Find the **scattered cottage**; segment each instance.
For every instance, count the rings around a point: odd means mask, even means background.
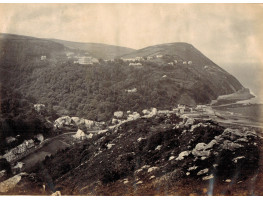
[[[178,112],[182,114],[185,112],[185,105],[180,105],[179,103],[178,108]]]
[[[174,66],[174,63],[173,62],[169,62],[168,65]]]
[[[140,63],[129,63],[129,66],[142,66],[142,64]]]
[[[43,104],[34,104],[34,109],[39,113],[44,111],[45,109],[45,105]]]
[[[158,58],[162,58],[164,56],[160,54],[159,54],[155,56]]]
[[[42,61],[46,60],[46,56],[44,55],[42,55],[40,59],[42,60],[40,61]]]
[[[133,93],[137,92],[137,88],[132,88],[134,89],[130,89],[124,90],[129,93]]]
[[[150,60],[154,58],[152,56],[148,56],[147,59],[148,60]]]
[[[192,61],[188,61],[188,65],[191,65],[192,63]]]
[[[7,144],[9,144],[17,140],[15,139],[17,138],[12,137],[8,137],[5,139]]]
[[[115,112],[114,113],[114,117],[118,118],[122,118],[124,114],[123,111],[117,111]]]

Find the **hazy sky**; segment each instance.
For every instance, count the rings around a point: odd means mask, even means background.
[[[74,41],[104,43],[129,47],[137,49],[156,44],[172,42],[187,42],[192,44],[202,52],[218,64],[227,63],[245,63],[258,62],[263,58],[262,54],[263,40],[263,5],[257,4],[146,4],[43,4],[0,4],[0,32],[11,33],[46,38],[54,38]]]

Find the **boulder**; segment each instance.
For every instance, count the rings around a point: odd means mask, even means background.
[[[177,160],[183,160],[185,156],[186,157],[192,152],[190,151],[184,151],[180,153],[176,159]]]
[[[28,174],[24,173],[21,173],[19,174],[14,176],[0,183],[0,193],[5,193],[12,189],[21,181],[22,177],[23,176]]]

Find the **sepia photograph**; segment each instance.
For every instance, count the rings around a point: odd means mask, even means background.
[[[263,190],[263,4],[256,3],[77,3],[0,3],[0,196],[26,195],[43,196],[263,196]]]

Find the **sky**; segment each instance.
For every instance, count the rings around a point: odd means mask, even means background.
[[[123,46],[138,49],[157,44],[175,42],[185,42],[190,43],[215,62],[220,64],[229,63],[250,63],[261,62],[262,57],[263,37],[263,5],[259,4],[0,4],[0,32],[17,34],[45,38],[53,38],[73,41],[102,43]]]

